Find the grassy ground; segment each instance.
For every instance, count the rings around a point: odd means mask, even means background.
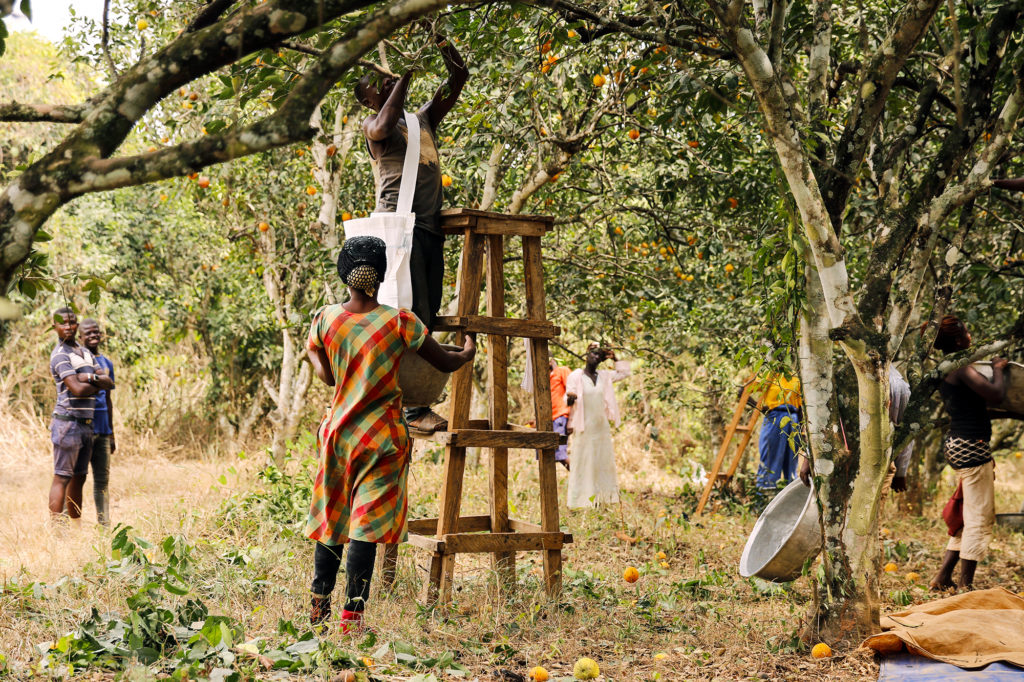
[[[377,680],[449,679],[518,680],[534,665],[544,665],[555,679],[568,679],[577,657],[595,658],[606,680],[763,679],[844,680],[877,678],[878,667],[871,656],[839,645],[833,659],[816,662],[794,639],[811,595],[807,577],[783,588],[740,579],[736,565],[755,517],[734,505],[698,520],[688,519],[695,501],[684,480],[661,469],[639,429],[627,425],[617,434],[622,506],[564,513],[563,523],[576,537],[566,552],[565,593],[557,605],[548,601],[540,588],[538,555],[518,555],[519,590],[507,599],[494,593],[489,562],[483,558],[459,558],[454,604],[446,614],[425,610],[419,602],[427,556],[409,546],[401,549],[398,584],[391,595],[375,595],[366,613],[375,635],[356,640],[329,634],[324,644],[305,642],[312,545],[297,533],[308,497],[301,459],[312,454],[308,440],[299,444],[282,474],[257,478],[259,456],[206,458],[194,452],[174,452],[154,438],[122,433],[112,474],[113,518],[134,528],[119,535],[95,526],[89,486],[86,490],[86,521],[66,529],[53,529],[44,509],[50,474],[46,423],[32,415],[0,413],[0,433],[6,446],[0,456],[0,581],[0,650],[10,674],[113,677],[85,636],[63,637],[84,627],[101,641],[111,626],[125,630],[125,646],[145,646],[148,635],[167,648],[153,665],[128,664],[128,679],[144,679],[178,670],[177,677],[268,678],[285,674],[266,666],[290,667],[297,678],[323,679],[349,665]],[[934,508],[925,519],[905,516],[889,505],[884,552],[900,570],[883,578],[883,609],[930,596],[903,576],[914,570],[928,579],[941,555],[945,534]],[[1024,538],[998,529],[990,559],[979,568],[978,584],[1022,591]],[[419,448],[412,472],[410,510],[413,517],[436,514],[440,452]],[[531,454],[515,452],[511,463],[513,516],[537,520],[536,469]],[[999,462],[998,511],[1016,510],[1024,493],[1024,460],[1011,458]],[[486,511],[486,462],[468,470],[465,514]],[[632,586],[621,580],[624,567],[637,566],[642,578]],[[150,540],[152,547],[130,541],[133,536]],[[194,611],[197,598],[209,613]]]

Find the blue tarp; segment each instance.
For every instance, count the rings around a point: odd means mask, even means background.
[[[1024,682],[1024,670],[1015,666],[999,662],[991,664],[982,669],[966,670],[953,665],[906,653],[885,656],[882,661],[879,678],[879,682],[930,682],[938,680],[948,681],[971,680],[971,682]]]

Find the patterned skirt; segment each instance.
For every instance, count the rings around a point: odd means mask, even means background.
[[[988,440],[966,439],[948,435],[944,441],[944,453],[948,463],[955,470],[959,470],[983,465],[992,459]]]

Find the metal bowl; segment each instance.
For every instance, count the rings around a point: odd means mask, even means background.
[[[746,544],[740,560],[740,574],[744,577],[755,577],[774,582],[791,582],[800,575],[806,561],[820,554],[823,543],[823,538],[817,507],[812,489],[796,479],[779,492],[761,514]]]
[[[1020,531],[1024,531],[1024,513],[1001,513],[995,515],[995,519],[996,523],[1010,529]]]
[[[404,407],[428,407],[438,402],[451,374],[436,369],[414,351],[404,353],[400,361],[398,383],[402,393],[402,402]],[[459,351],[463,347],[450,344],[441,344],[444,349],[451,351]]]

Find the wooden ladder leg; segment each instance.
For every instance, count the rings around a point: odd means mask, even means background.
[[[438,539],[457,530],[461,505],[463,480],[465,468],[466,447],[447,446],[445,461],[445,477],[441,494],[437,531]],[[459,279],[459,316],[476,314],[478,310],[482,275],[484,241],[482,235],[466,230]],[[448,430],[465,429],[468,423],[472,393],[472,363],[467,363],[453,374]],[[455,554],[435,552],[432,556],[426,599],[427,603],[446,603],[450,600],[455,562]],[[460,333],[457,340],[461,343],[464,336]]]
[[[712,489],[718,481],[718,476],[725,458],[726,454],[742,418],[747,401],[752,391],[753,384],[749,383],[745,387],[734,411],[734,415],[727,429],[718,453],[714,462],[695,512],[698,516],[702,514],[711,494]]]
[[[550,373],[548,344],[546,339],[530,339],[536,427],[538,431],[549,432],[553,430],[552,412],[550,390]],[[523,237],[523,247],[527,318],[543,322],[546,318],[540,237]],[[554,449],[539,451],[539,468],[541,524],[543,532],[556,532],[560,531],[557,481]],[[542,551],[546,589],[550,597],[557,597],[561,590],[562,582],[562,558],[560,549]]]
[[[384,547],[381,563],[381,588],[384,592],[388,592],[393,588],[396,577],[399,545],[395,543],[387,543]]]
[[[506,429],[508,421],[508,336],[490,335],[489,342],[488,384],[490,391],[489,419],[492,431]],[[508,505],[508,448],[491,448],[489,454],[489,473],[491,532],[510,532]],[[505,284],[503,267],[504,243],[502,235],[488,235],[487,240],[487,316],[497,318],[505,318],[504,288]],[[493,567],[498,579],[499,589],[503,592],[511,591],[515,584],[515,552],[494,552],[493,557]]]

